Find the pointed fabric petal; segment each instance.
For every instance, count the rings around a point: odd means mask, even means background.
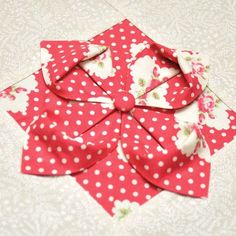
[[[89,42],[73,41],[42,41],[40,47],[41,45],[41,56],[42,70],[45,82],[52,91],[59,96],[67,99],[81,101],[86,101],[95,97],[103,97],[108,99],[109,95],[95,83],[91,77],[80,67],[79,63],[87,60],[104,53],[107,49],[107,47],[88,43]]]
[[[172,68],[167,69],[170,71],[175,69],[179,73],[172,73],[164,79],[152,76],[152,80],[145,80],[145,84],[148,81],[148,86],[135,86],[136,93],[140,95],[136,98],[136,105],[156,107],[170,109],[178,109],[186,106],[192,102],[202,93],[206,86],[208,81],[208,74],[209,66],[208,59],[203,55],[197,52],[193,52],[191,51],[170,49],[158,44],[154,44],[148,49],[157,55],[150,57],[150,52],[145,52],[145,56],[142,55],[139,60],[142,61],[139,66],[139,68],[149,67],[150,72],[153,69],[156,75],[160,76],[164,70],[160,68],[155,71],[155,69],[159,67],[160,63],[166,64],[166,59],[171,66],[170,61],[172,62]],[[131,66],[131,70],[135,71],[135,68]],[[136,65],[137,61],[133,64]],[[158,62],[157,58],[160,58]]]
[[[59,113],[55,111],[47,110],[34,122],[31,125],[28,131],[28,138],[27,142],[24,146],[22,164],[22,172],[27,174],[44,175],[61,175],[75,173],[89,167],[106,156],[116,147],[119,137],[120,124],[118,123],[120,114],[115,112],[114,114],[113,109],[101,107],[105,105],[94,103],[75,103],[69,107],[65,104],[60,105],[63,109]],[[68,122],[68,113],[70,118]]]
[[[146,129],[142,127],[142,124],[132,117],[125,113],[122,117],[121,139],[123,151],[131,164],[143,177],[158,187],[163,189],[181,194],[197,197],[203,197],[207,196],[208,192],[209,181],[210,165],[196,156],[189,158],[184,155],[173,145],[168,146],[168,142],[163,148],[156,138],[148,133]],[[204,178],[198,177],[204,174]],[[132,127],[132,129],[126,128],[128,127]]]

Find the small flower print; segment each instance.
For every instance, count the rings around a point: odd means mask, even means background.
[[[114,203],[114,208],[113,206],[112,212],[114,213],[114,217],[118,219],[119,220],[123,219],[124,218],[132,212],[135,208],[139,206],[140,205],[136,202],[130,202],[129,200],[125,200],[121,201],[117,200]]]
[[[6,89],[0,93],[0,97],[4,98],[8,98],[7,97],[11,100],[15,100],[16,98],[16,93],[25,92],[28,90],[22,87],[17,87],[13,85],[14,86],[11,86]]]
[[[197,101],[198,101],[199,114],[199,118],[200,122],[203,122],[205,120],[206,116],[206,115],[211,119],[215,119],[216,117],[214,113],[215,108],[219,106],[220,101],[217,97],[217,99],[212,96],[208,94],[206,94],[201,95]]]
[[[192,62],[192,72],[194,76],[196,76],[200,74],[200,75],[204,75],[203,74],[205,70],[205,69],[203,64],[199,62]]]

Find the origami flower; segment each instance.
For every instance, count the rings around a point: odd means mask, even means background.
[[[126,71],[117,71],[112,64],[113,58],[108,47],[77,41],[43,41],[41,45],[42,55],[42,76],[49,89],[46,93],[55,93],[55,101],[46,99],[42,113],[32,121],[27,131],[28,137],[23,150],[22,172],[29,174],[46,175],[60,175],[71,174],[83,171],[109,155],[118,147],[128,161],[144,178],[157,187],[187,195],[199,197],[207,195],[209,176],[209,165],[196,155],[198,149],[206,145],[197,124],[192,124],[180,132],[179,127],[174,115],[176,109],[183,108],[194,101],[203,91],[207,84],[207,73],[205,69],[209,67],[207,61],[198,53],[170,49],[157,44],[142,48],[133,57],[128,66],[130,74]],[[199,109],[209,109],[213,106],[209,100],[203,102],[199,101]],[[199,183],[199,175],[203,170],[205,177]],[[182,151],[184,147],[190,147],[187,153]],[[180,137],[173,142],[173,137]]]
[[[0,107],[13,117],[26,134],[22,157],[22,172],[27,174],[44,175],[70,175],[111,214],[121,219],[131,212],[137,205],[141,205],[164,190],[196,197],[206,196],[208,191],[210,168],[210,162],[215,158],[211,156],[234,139],[236,132],[236,115],[207,85],[209,66],[205,57],[199,53],[185,50],[175,50],[157,44],[126,19],[86,42],[74,41],[45,41],[41,43],[41,69],[0,93]]]

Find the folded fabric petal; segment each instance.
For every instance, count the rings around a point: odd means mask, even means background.
[[[99,55],[107,50],[107,47],[103,46],[95,45],[87,42],[73,41],[42,41],[40,45],[41,47],[41,55],[42,71],[44,79],[49,88],[56,94],[61,97],[72,100],[83,101],[92,101],[95,94],[98,97],[104,98],[109,104],[109,95],[98,86],[79,65],[79,63],[90,59]],[[86,90],[85,87],[89,87],[90,91]]]
[[[183,50],[170,49],[158,44],[153,44],[150,48],[144,50],[137,55],[138,59],[134,61],[130,67],[135,79],[131,87],[131,91],[137,98],[137,105],[144,105],[169,109],[179,109],[193,102],[203,91],[207,85],[208,79],[208,74],[209,66],[208,59],[200,53]]]

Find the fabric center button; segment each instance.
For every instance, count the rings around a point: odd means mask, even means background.
[[[135,104],[135,100],[133,95],[127,92],[123,91],[117,93],[114,100],[114,104],[115,108],[123,112],[127,112],[131,110],[134,106]]]

